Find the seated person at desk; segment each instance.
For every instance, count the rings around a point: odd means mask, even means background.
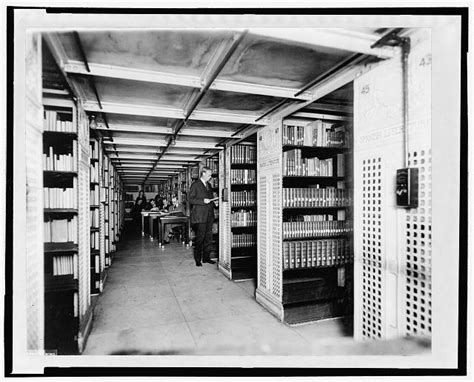
[[[152,212],[156,212],[160,210],[158,209],[160,208],[156,207],[155,201],[154,199],[150,199],[150,200],[147,206],[147,210]]]
[[[163,195],[161,194],[156,194],[155,198],[154,199],[156,207],[160,210],[163,208]]]
[[[169,206],[168,210],[171,216],[175,215],[176,216],[185,216],[185,210],[184,205],[180,204],[178,199],[176,195],[173,195],[172,199],[172,203],[171,206]],[[181,224],[167,224],[166,226],[165,224],[164,237],[164,243],[167,244],[170,242],[170,239],[173,235],[173,231],[174,231],[179,228],[181,228]]]

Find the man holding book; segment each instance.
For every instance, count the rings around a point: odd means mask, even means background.
[[[189,201],[191,208],[191,213],[190,220],[196,235],[196,241],[194,255],[196,266],[202,266],[202,262],[214,264],[216,263],[210,259],[210,254],[212,239],[212,228],[214,220],[214,210],[215,206],[214,201],[218,199],[214,197],[209,181],[212,176],[212,170],[208,167],[203,167],[201,173],[201,177],[192,183],[189,192]]]

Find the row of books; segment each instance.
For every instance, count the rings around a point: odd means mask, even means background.
[[[236,145],[231,147],[231,164],[253,164],[257,162],[257,157],[256,146],[242,145]]]
[[[91,266],[94,270],[95,275],[100,273],[100,258],[99,254],[95,254],[97,255],[94,255],[94,260],[92,261],[91,259]],[[97,289],[99,286],[97,283],[96,285]]]
[[[73,152],[66,154],[54,154],[54,146],[49,146],[47,155],[44,152],[42,158],[43,162],[43,169],[47,171],[77,171],[77,142],[75,139],[73,142]]]
[[[312,267],[333,266],[346,264],[352,262],[353,254],[351,248],[351,241],[348,239],[329,239],[327,240],[299,241],[283,242],[283,269],[314,268]]]
[[[66,120],[66,118],[70,119],[72,116],[72,114],[64,113],[58,113],[57,111],[53,111],[45,110],[44,113],[43,126],[45,131],[68,132],[75,132],[75,128],[71,120]]]
[[[288,176],[334,176],[334,158],[320,159],[317,157],[303,158],[301,149],[293,149],[283,153],[283,175]],[[337,166],[336,176],[344,176],[343,165]],[[337,154],[337,159],[343,161],[344,159],[344,154]]]
[[[332,220],[334,221],[305,221],[287,222],[283,222],[283,239],[304,238],[311,238],[333,236],[338,236],[352,233],[352,221],[349,220],[345,221]]]
[[[205,165],[211,169],[213,173],[218,173],[219,171],[219,163],[217,158],[209,158],[205,160]]]
[[[290,222],[317,222],[326,221],[341,220],[345,220],[345,211],[343,210],[338,210],[337,213],[337,219],[334,219],[334,216],[331,214],[322,214],[300,215],[302,214],[294,215],[290,216],[287,221]],[[338,215],[343,215],[341,216]]]
[[[257,215],[256,211],[252,211],[241,210],[237,211],[232,211],[231,214],[231,227],[254,226],[256,226],[257,222]]]
[[[90,158],[97,159],[99,158],[98,142],[94,140],[92,140],[90,141],[89,150]]]
[[[69,255],[53,256],[53,276],[72,275],[74,279],[78,279],[78,260],[77,254]]]
[[[100,248],[100,236],[99,232],[91,232],[90,237],[90,245],[91,249],[99,250]]]
[[[209,181],[208,181],[211,187],[216,188],[218,188],[218,178],[216,177],[211,178]]]
[[[283,144],[286,145],[312,146],[323,147],[344,147],[345,143],[345,127],[339,123],[334,123],[324,122],[320,120],[316,120],[306,124],[295,124],[295,121],[288,120],[284,121],[283,130]]]
[[[351,190],[332,187],[328,187],[324,188],[282,188],[283,196],[283,207],[339,207],[350,206],[352,202]]]
[[[251,206],[255,206],[256,202],[256,190],[246,190],[242,191],[235,191],[231,192],[231,202],[232,206],[239,207]]]
[[[232,248],[248,247],[255,246],[256,244],[257,238],[255,234],[249,234],[243,233],[245,234],[232,234],[231,245]]]
[[[91,227],[99,227],[100,222],[99,215],[99,209],[95,208],[97,209],[94,209],[90,210],[90,218],[91,224],[90,222]]]
[[[72,242],[76,244],[78,243],[78,226],[77,217],[75,216],[69,219],[58,219],[44,222],[44,242],[47,243],[53,242],[54,243]]]
[[[231,184],[241,184],[256,183],[256,170],[254,169],[232,169],[231,172]]]
[[[98,205],[100,201],[99,202],[100,196],[99,191],[99,187],[100,186],[96,185],[90,191],[90,204],[93,205]]]
[[[73,178],[73,188],[52,188],[44,187],[43,190],[44,208],[62,208],[77,209],[77,205],[76,182],[76,178]]]
[[[90,166],[90,182],[99,182],[99,164],[100,163],[96,162],[94,164]]]

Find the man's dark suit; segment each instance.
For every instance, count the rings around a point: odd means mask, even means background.
[[[192,183],[189,192],[189,202],[191,206],[191,210],[190,219],[196,234],[196,242],[194,256],[196,263],[200,263],[202,261],[208,261],[210,258],[210,252],[212,240],[212,228],[214,220],[214,210],[215,204],[211,202],[207,204],[204,203],[204,198],[213,199],[213,193],[208,182],[206,187],[200,178]]]

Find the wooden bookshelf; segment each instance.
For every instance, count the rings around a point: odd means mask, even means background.
[[[258,182],[258,216],[262,216],[258,223],[259,251],[259,275],[256,295],[257,301],[283,321],[290,324],[296,324],[352,314],[352,279],[353,249],[352,206],[352,182],[347,170],[351,157],[351,142],[348,123],[317,120],[309,121],[292,119],[267,126],[259,131],[257,142],[259,174]]]
[[[229,147],[220,154],[220,170],[222,174],[219,179],[220,195],[227,193],[228,200],[223,200],[219,209],[220,218],[219,237],[220,241],[219,262],[219,269],[228,277],[233,280],[251,279],[256,277],[257,259],[257,182],[256,147],[252,136],[248,142],[243,142],[237,145]]]

